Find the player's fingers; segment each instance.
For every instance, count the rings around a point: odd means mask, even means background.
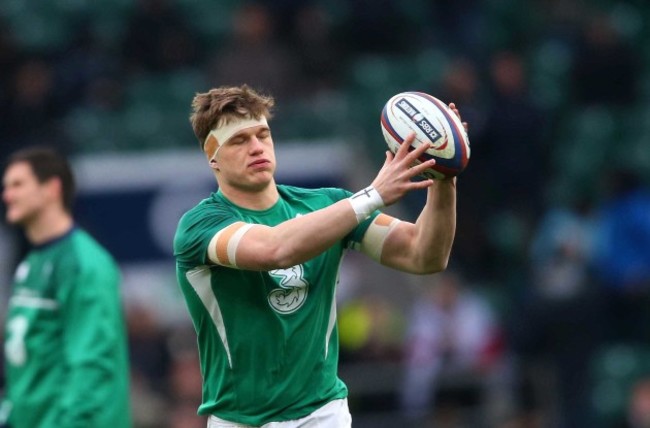
[[[454,113],[458,118],[462,120],[461,117],[460,113],[456,105],[452,102],[453,103],[449,103],[449,107]]]
[[[426,170],[434,166],[436,162],[435,159],[430,159],[426,161],[414,166],[410,168],[409,173],[411,174],[411,178],[421,174],[422,173]]]
[[[394,157],[393,153],[389,150],[388,149],[385,153],[386,157],[383,165],[385,166],[389,164],[394,158]]]
[[[424,180],[411,182],[411,188],[414,189],[423,189],[431,186],[434,182],[434,180],[430,179],[426,179]]]
[[[468,122],[462,122],[462,124],[466,132],[470,131],[469,130],[469,127]]]
[[[432,145],[428,143],[423,143],[418,146],[412,151],[407,154],[405,158],[404,157],[405,162],[413,163],[415,160],[420,158],[426,151],[432,147]]]
[[[409,148],[413,142],[415,138],[415,132],[410,132],[407,136],[402,143],[398,149],[395,154],[395,158],[397,159],[401,159],[405,157],[409,152]]]

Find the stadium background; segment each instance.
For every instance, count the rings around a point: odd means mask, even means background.
[[[470,128],[472,159],[459,181],[458,231],[450,266],[463,288],[493,313],[495,332],[476,358],[490,362],[462,374],[440,377],[435,426],[554,427],[623,427],[636,409],[634,397],[650,374],[650,304],[650,200],[647,193],[650,170],[650,7],[645,1],[481,0],[400,1],[396,0],[282,0],[261,3],[199,0],[3,0],[0,4],[0,157],[29,144],[51,144],[72,156],[80,183],[77,219],[116,255],[124,271],[124,296],[130,331],[134,409],[139,427],[189,427],[205,425],[194,413],[201,395],[193,333],[174,279],[171,240],[178,216],[215,187],[187,120],[191,96],[216,85],[247,83],[276,96],[277,107],[272,126],[280,161],[278,181],[308,186],[333,185],[354,189],[368,183],[382,163],[384,147],[378,120],[383,103],[397,91],[420,90],[457,103]],[[429,298],[425,288],[437,288],[436,278],[416,278],[377,268],[353,254],[345,260],[339,296],[342,343],[341,374],[350,386],[350,401],[356,426],[393,426],[404,417],[399,398],[405,387],[404,362],[412,348],[409,334],[413,303]],[[18,233],[0,228],[0,276],[6,285],[26,244]],[[411,195],[390,211],[412,221],[423,202],[422,195]],[[638,212],[632,233],[605,240],[602,231]],[[638,185],[630,211],[617,210],[631,185]],[[633,258],[646,267],[624,265]],[[8,284],[1,289],[5,304]]]

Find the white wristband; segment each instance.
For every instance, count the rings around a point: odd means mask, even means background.
[[[384,202],[377,190],[373,186],[369,186],[348,198],[356,215],[358,223],[360,223],[366,219],[376,210],[384,207]]]

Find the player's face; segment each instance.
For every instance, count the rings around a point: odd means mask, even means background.
[[[6,221],[11,224],[24,225],[28,223],[40,213],[50,198],[46,183],[40,183],[32,170],[31,166],[25,162],[17,162],[9,166],[6,170],[3,179],[3,190],[2,197],[3,201],[6,206]]]
[[[260,125],[242,130],[231,137],[220,149],[216,159],[219,173],[220,184],[225,184],[248,190],[259,190],[264,188],[273,180],[276,164],[273,143],[270,130],[267,125]]]

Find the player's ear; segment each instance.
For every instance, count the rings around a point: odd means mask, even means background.
[[[63,190],[62,180],[58,177],[51,177],[43,183],[43,185],[49,195],[53,198],[62,198]]]
[[[209,166],[213,169],[218,170],[218,167],[216,158],[216,154],[219,148],[218,142],[214,136],[210,134],[206,140],[205,144],[203,149],[206,156],[209,160]]]

